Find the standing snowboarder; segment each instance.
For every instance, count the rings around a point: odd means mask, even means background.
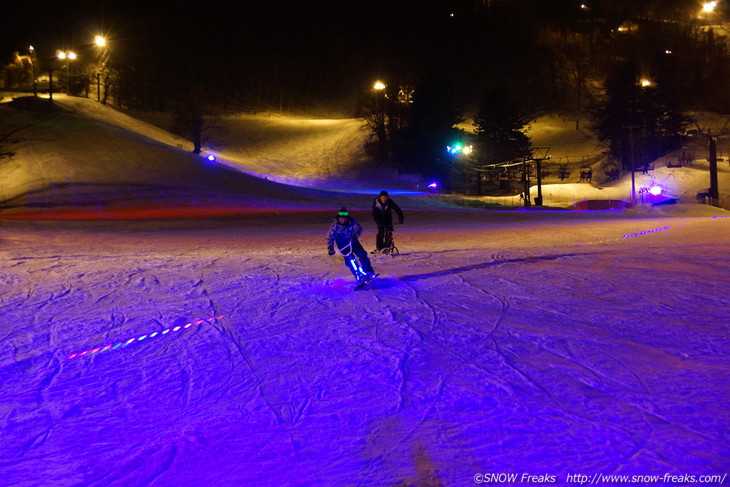
[[[376,239],[376,249],[371,253],[381,253],[386,246],[385,238],[386,230],[393,231],[393,210],[397,214],[399,219],[398,223],[403,224],[404,220],[404,216],[402,211],[399,207],[389,196],[387,191],[381,191],[378,197],[374,200],[372,208],[372,215],[378,227],[378,231]]]
[[[374,272],[367,254],[358,239],[362,232],[362,226],[353,218],[349,214],[348,210],[343,206],[335,217],[328,234],[327,241],[327,246],[329,255],[335,255],[334,243],[336,243],[339,250],[343,257],[346,264],[360,284],[363,285],[371,281],[376,275]]]

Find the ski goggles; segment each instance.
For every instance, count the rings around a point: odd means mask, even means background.
[[[347,211],[339,211],[337,215],[340,217],[347,217],[349,216],[349,212]]]

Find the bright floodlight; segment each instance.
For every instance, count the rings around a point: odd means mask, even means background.
[[[644,87],[648,87],[652,85],[652,84],[651,80],[644,78],[642,79],[641,80],[641,86]]]
[[[378,81],[375,82],[373,86],[373,89],[378,90],[382,90],[386,87],[384,83],[378,80]]]
[[[437,188],[438,186],[439,185],[435,182],[432,183],[427,186],[430,188]]]
[[[63,51],[59,52],[58,51],[57,57],[60,59],[66,59],[66,52],[61,52]]]
[[[95,38],[95,44],[100,47],[104,47],[106,45],[106,41],[104,37],[100,35],[97,35]]]
[[[213,155],[211,154],[206,157],[207,160],[212,162],[216,160],[216,157]]]
[[[67,58],[71,60],[75,60],[77,57],[76,53],[72,51],[71,51],[67,53]]]
[[[662,193],[662,188],[659,186],[653,186],[649,188],[649,193],[655,196],[661,195]]]
[[[711,1],[703,4],[703,11],[707,13],[712,13],[717,5],[717,1]]]

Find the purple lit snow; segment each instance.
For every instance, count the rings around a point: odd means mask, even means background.
[[[563,480],[574,473],[721,474],[727,469],[728,443],[728,274],[714,271],[730,258],[728,219],[703,216],[626,219],[616,214],[461,212],[407,211],[407,223],[396,232],[401,256],[375,256],[372,263],[381,276],[365,291],[351,291],[352,276],[339,256],[327,257],[323,241],[330,220],[319,212],[227,222],[110,223],[104,229],[81,223],[6,224],[3,228],[2,271],[3,360],[0,369],[4,407],[2,472],[7,485],[446,485],[472,485],[474,475],[490,472],[542,472]],[[576,240],[597,241],[668,227],[660,236],[569,248]],[[188,325],[190,315],[216,317],[184,332],[151,338],[153,334]],[[375,236],[363,210],[353,214],[366,224],[365,243]],[[121,346],[111,353],[96,348],[125,342],[128,336],[140,346]]]
[[[655,175],[682,198],[678,204],[603,211],[459,209],[447,195],[425,194],[370,179],[348,187],[361,123],[243,117],[229,121],[231,135],[249,134],[259,123],[266,129],[218,153],[225,164],[202,164],[176,137],[89,100],[58,96],[59,113],[46,116],[84,123],[44,123],[27,130],[28,141],[0,169],[3,208],[0,243],[0,484],[15,487],[354,486],[401,487],[470,486],[489,479],[493,485],[519,485],[526,474],[542,485],[719,485],[730,471],[730,292],[730,222],[727,210],[696,204],[696,192],[707,185],[702,160],[691,168],[657,169]],[[326,235],[335,213],[343,204],[365,228],[361,240],[367,250],[374,248],[376,228],[369,212],[374,197],[385,188],[405,211],[405,222],[393,234],[401,255],[370,255],[378,278],[359,292],[341,256],[327,256]],[[553,206],[594,196],[619,202],[630,194],[629,179],[602,188],[586,183],[546,184],[542,193]],[[353,191],[325,192],[254,178],[243,171],[307,181],[326,180]],[[4,115],[26,120],[32,113],[0,106]],[[730,182],[728,168],[720,167],[722,188]],[[521,204],[518,196],[499,199],[499,204]],[[639,188],[649,183],[637,173]]]

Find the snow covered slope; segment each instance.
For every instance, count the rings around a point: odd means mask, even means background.
[[[5,486],[185,486],[465,486],[488,475],[543,475],[554,485],[574,485],[575,475],[680,476],[725,475],[730,469],[730,384],[725,370],[730,359],[727,262],[730,257],[730,218],[711,218],[708,207],[695,206],[706,213],[628,218],[616,213],[468,211],[454,212],[408,212],[395,237],[402,255],[372,257],[380,278],[358,293],[340,257],[327,257],[323,241],[329,218],[307,212],[223,221],[167,222],[7,222],[0,232],[0,471]],[[356,214],[367,227],[362,241],[370,247],[375,233],[366,213]],[[651,485],[607,476],[593,485]],[[663,482],[659,485],[722,485],[718,482]]]
[[[724,485],[730,472],[730,380],[726,374],[730,356],[730,273],[730,212],[703,205],[685,204],[620,211],[510,211],[458,209],[422,196],[396,196],[406,209],[405,225],[395,227],[400,256],[371,255],[378,279],[359,292],[340,256],[327,256],[324,239],[334,210],[346,201],[365,228],[361,241],[368,249],[374,245],[375,229],[367,208],[372,194],[333,193],[273,183],[223,166],[209,165],[177,148],[179,141],[167,133],[89,104],[83,117],[78,111],[41,112],[0,105],[4,121],[21,122],[15,158],[2,160],[0,186],[6,212],[27,218],[63,211],[67,219],[153,216],[155,221],[46,221],[6,219],[0,236],[0,485],[71,487],[297,486],[454,487],[484,483],[495,485]]]

